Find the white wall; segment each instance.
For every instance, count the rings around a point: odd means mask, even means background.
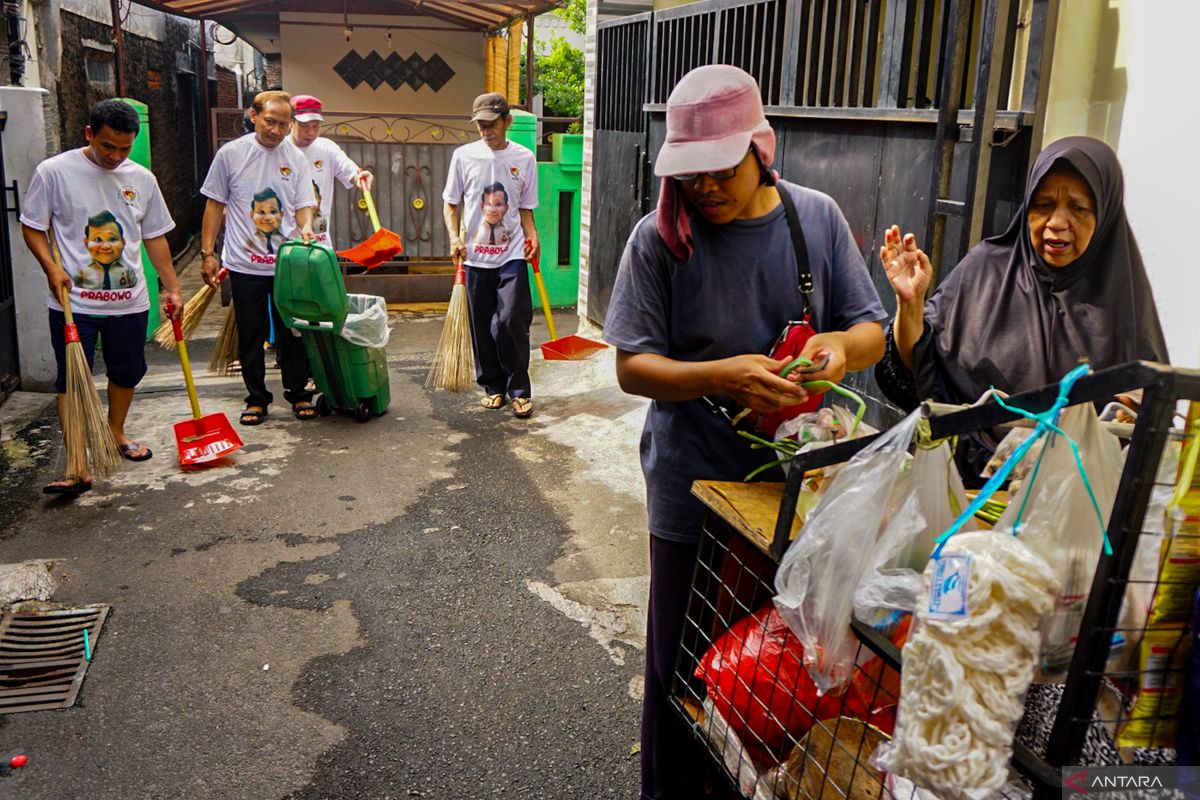
[[[1200,52],[1191,35],[1200,28],[1200,4],[1194,0],[1063,0],[1046,117],[1046,143],[1078,133],[1107,141],[1118,153],[1125,174],[1127,214],[1138,241],[1155,296],[1173,363],[1183,366],[1200,367],[1200,269],[1191,234],[1200,219],[1196,188],[1200,183],[1200,160],[1190,154],[1200,128],[1200,106],[1196,101],[1200,72]]]
[[[133,3],[122,3],[121,8],[128,11],[121,28],[127,32],[161,42],[165,35],[165,16],[163,12]],[[101,23],[112,24],[112,10],[110,0],[60,0],[60,9]]]
[[[1193,35],[1200,29],[1200,4],[1192,0],[1159,0],[1153,3],[1131,1],[1122,4],[1122,29],[1129,43],[1125,68],[1128,86],[1117,149],[1125,171],[1127,211],[1150,275],[1173,364],[1200,367],[1200,258],[1193,237],[1200,219],[1197,189],[1200,185],[1200,161],[1194,154],[1200,128],[1200,106],[1196,103],[1200,73],[1200,55]]]
[[[10,214],[8,222],[12,241],[11,248],[20,370],[23,391],[52,391],[56,368],[48,330],[46,304],[47,284],[40,266],[25,247],[21,234],[21,227],[16,214]],[[19,200],[23,202],[26,190],[36,167],[47,155],[45,138],[43,134],[43,99],[47,93],[41,89],[2,87],[0,91],[0,108],[9,114],[3,135],[5,180],[17,182]]]

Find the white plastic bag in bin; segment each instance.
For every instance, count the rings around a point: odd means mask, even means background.
[[[387,307],[383,297],[359,294],[347,294],[349,311],[340,335],[348,342],[364,347],[379,348],[386,346],[390,333],[387,323]]]

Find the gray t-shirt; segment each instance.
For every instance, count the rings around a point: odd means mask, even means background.
[[[658,354],[680,361],[703,361],[765,351],[788,321],[799,318],[801,307],[796,259],[783,205],[763,217],[716,226],[692,214],[694,254],[685,263],[676,262],[657,234],[654,212],[642,219],[631,234],[623,254],[604,327],[604,339],[625,352]],[[689,489],[695,480],[738,480],[773,457],[769,452],[751,449],[724,418],[711,413],[703,400],[651,403],[639,450],[646,479],[650,533],[672,541],[695,542],[698,538],[704,511]],[[832,198],[822,193],[781,181],[778,188],[792,194],[803,229],[815,288],[810,300],[812,326],[819,332],[843,330],[862,322],[880,322],[887,317],[845,218]],[[779,481],[780,471],[762,477]]]

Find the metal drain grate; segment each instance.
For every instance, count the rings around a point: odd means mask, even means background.
[[[74,703],[89,664],[86,658],[83,631],[87,631],[93,649],[110,606],[102,604],[77,608],[14,612],[5,613],[0,618],[0,714],[69,707]]]

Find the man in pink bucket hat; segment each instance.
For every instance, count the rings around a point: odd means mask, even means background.
[[[605,323],[604,338],[617,348],[617,376],[624,391],[652,398],[641,445],[649,517],[651,566],[641,747],[642,799],[703,798],[702,777],[695,768],[695,742],[669,705],[669,695],[705,511],[689,490],[695,480],[738,480],[775,457],[769,450],[752,450],[726,418],[712,410],[738,406],[765,414],[810,401],[800,383],[815,380],[841,381],[847,373],[871,366],[884,355],[884,310],[848,224],[832,197],[779,179],[772,169],[777,139],[764,114],[759,87],[753,77],[736,67],[716,65],[697,68],[683,77],[667,99],[667,136],[654,165],[662,184],[658,207],[635,226],[624,251]],[[763,355],[789,321],[808,319],[813,332],[802,350],[814,367],[779,377],[787,362]],[[783,480],[778,467],[759,476],[767,480]]]

